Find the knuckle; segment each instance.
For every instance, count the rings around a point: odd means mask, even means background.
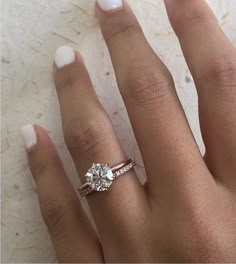
[[[189,21],[197,22],[198,23],[202,23],[206,21],[207,22],[213,17],[211,12],[209,12],[209,9],[205,7],[205,4],[201,5],[195,6],[190,7],[190,8],[189,12],[185,13],[186,17]]]
[[[111,123],[108,117],[105,114],[105,117],[101,117],[97,116],[96,117],[86,121],[82,124],[77,125],[72,128],[65,136],[65,140],[66,144],[72,155],[74,154],[78,154],[81,156],[86,156],[87,159],[95,157],[98,152],[100,152],[101,147],[102,147],[109,142],[108,138],[110,134],[111,136],[112,127]]]
[[[215,20],[215,18],[213,14],[209,9],[210,8],[206,8],[205,3],[200,4],[199,2],[197,5],[190,4],[186,4],[188,5],[187,10],[188,8],[188,12],[186,12],[186,8],[175,10],[171,13],[171,19],[173,22],[176,29],[180,35],[184,34],[185,32],[186,24],[196,25],[201,24],[208,24],[209,21],[214,20]]]
[[[220,99],[227,100],[235,102],[236,100],[236,63],[229,58],[226,58],[221,61],[214,64],[214,65],[210,66],[208,71],[207,71],[206,75],[203,79],[206,83],[210,83],[210,87],[213,90],[209,92],[213,93],[218,98]]]
[[[46,225],[47,225],[51,232],[52,232],[56,231],[58,227],[63,221],[62,221],[69,213],[75,209],[75,206],[77,202],[76,196],[71,195],[71,197],[61,197],[57,199],[55,197],[55,199],[44,197],[43,201],[41,203],[41,208],[42,216]]]
[[[128,88],[124,91],[128,93],[127,96],[132,99],[135,103],[140,104],[143,106],[149,106],[155,104],[160,103],[165,100],[166,96],[167,98],[173,90],[173,80],[169,74],[163,75],[149,67],[143,67],[139,68],[133,69],[131,74],[129,74],[128,83]]]
[[[195,232],[192,232],[191,236],[195,236],[195,237],[192,241],[192,256],[197,256],[194,258],[200,260],[198,261],[209,262],[215,262],[216,260],[223,259],[221,260],[226,259],[228,248],[230,245],[225,232],[224,231],[222,227],[218,227],[217,225],[213,225],[211,228],[209,223],[207,224],[199,224],[195,230]],[[221,230],[221,234],[219,237],[219,233],[216,231],[216,229]],[[227,243],[227,247],[223,246]],[[196,234],[197,231],[197,236]]]
[[[183,219],[183,223],[185,230],[185,234],[187,241],[191,241],[189,244],[189,248],[190,256],[198,262],[212,262],[221,259],[219,258],[226,259],[227,253],[226,253],[232,245],[230,242],[231,238],[224,224],[225,222],[232,223],[226,220],[228,218],[227,214],[223,215],[224,216],[218,214],[218,208],[213,208],[212,204],[206,203],[205,199],[198,204],[194,203],[190,209],[185,215]]]

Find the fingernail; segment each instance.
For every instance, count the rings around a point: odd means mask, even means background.
[[[24,144],[26,149],[29,151],[33,148],[32,147],[36,145],[37,141],[37,137],[36,132],[33,125],[29,124],[21,128],[21,133]]]
[[[119,9],[122,8],[123,5],[122,0],[97,0],[97,2],[100,8],[104,11],[114,11]]]
[[[54,60],[56,65],[58,69],[62,68],[67,65],[69,65],[75,62],[76,58],[74,50],[71,47],[67,46],[62,46],[57,49],[55,55],[55,60]]]

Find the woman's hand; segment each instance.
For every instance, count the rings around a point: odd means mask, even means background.
[[[147,184],[141,185],[134,171],[127,173],[115,181],[108,192],[95,192],[87,196],[88,201],[98,232],[98,236],[85,214],[54,147],[46,132],[41,127],[28,125],[22,129],[23,136],[28,152],[29,164],[36,181],[43,218],[48,227],[58,258],[61,262],[236,262],[236,51],[219,27],[215,18],[204,0],[164,0],[171,23],[178,37],[185,57],[194,79],[199,97],[199,111],[202,134],[207,151],[204,159],[200,153],[175,90],[174,83],[169,71],[154,52],[146,40],[138,22],[126,1],[116,0],[97,0],[96,13],[113,62],[119,88],[127,109],[134,132],[144,161],[147,174]],[[119,143],[112,124],[94,92],[90,78],[80,54],[67,47],[59,49],[56,54],[54,69],[55,80],[61,111],[65,140],[80,176],[84,175],[93,162],[116,164],[127,158]]]

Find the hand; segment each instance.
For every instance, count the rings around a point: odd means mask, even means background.
[[[178,37],[187,62],[195,82],[199,97],[199,110],[201,129],[206,151],[204,159],[200,153],[175,90],[173,79],[165,66],[150,47],[135,17],[126,1],[114,0],[99,0],[96,6],[96,13],[113,62],[119,88],[127,109],[130,119],[144,162],[147,175],[147,183],[142,187],[134,171],[128,172],[115,181],[108,192],[95,192],[86,196],[95,222],[98,235],[87,218],[82,208],[77,195],[67,177],[55,148],[45,131],[38,126],[29,125],[21,129],[28,153],[30,167],[37,184],[42,215],[49,230],[59,262],[236,262],[236,51],[219,27],[215,18],[204,0],[164,0],[171,23]],[[84,175],[93,162],[116,164],[127,159],[118,141],[112,124],[100,103],[96,95],[81,55],[67,46],[57,50],[54,68],[55,82],[61,109],[62,121],[65,140],[80,176]]]

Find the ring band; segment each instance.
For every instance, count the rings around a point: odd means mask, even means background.
[[[78,189],[80,195],[83,197],[96,191],[100,192],[107,191],[111,186],[114,180],[120,177],[120,176],[133,169],[136,164],[134,160],[130,159],[127,160],[116,165],[112,167],[109,166],[109,164],[102,164],[98,163],[96,164],[94,163],[90,169],[87,172],[84,177],[86,178],[86,182]]]

